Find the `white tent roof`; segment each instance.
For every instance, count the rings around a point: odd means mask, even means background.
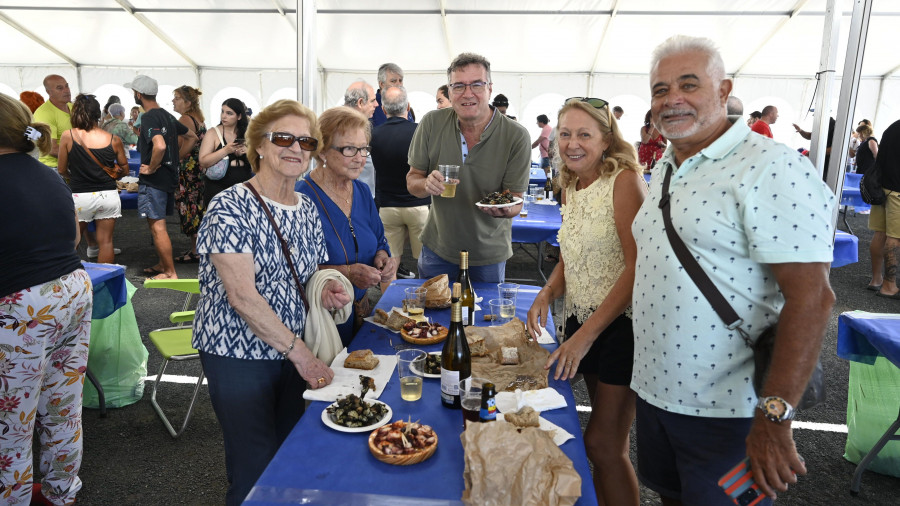
[[[623,130],[639,126],[649,101],[647,75],[651,50],[672,33],[708,36],[719,44],[729,73],[737,74],[735,93],[744,100],[747,112],[771,103],[790,116],[778,126],[788,138],[792,120],[810,125],[808,110],[820,57],[827,0],[693,0],[673,3],[656,0],[491,0],[317,0],[315,23],[318,110],[337,104],[347,84],[361,77],[374,84],[377,66],[390,60],[404,68],[413,106],[420,113],[433,108],[433,91],[446,81],[445,70],[452,57],[465,50],[484,54],[492,63],[494,92],[509,96],[512,110],[527,126],[538,113],[552,115],[562,97],[576,95],[601,96],[627,109]],[[0,91],[17,94],[23,90],[43,91],[41,80],[51,72],[66,76],[74,92],[90,91],[104,97],[115,92],[127,103],[128,91],[119,86],[138,73],[150,74],[161,82],[161,104],[172,88],[186,83],[202,87],[205,110],[215,114],[223,97],[237,96],[256,109],[278,98],[295,97],[297,78],[298,2],[286,0],[5,0],[0,7]],[[875,124],[884,127],[900,115],[900,60],[899,1],[875,1],[870,22],[856,115],[882,119]],[[839,0],[843,15],[836,69],[842,70],[853,1]]]

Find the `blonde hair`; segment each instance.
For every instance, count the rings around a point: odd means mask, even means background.
[[[856,131],[859,135],[861,141],[866,141],[873,133],[872,127],[866,124],[860,124],[856,129]]]
[[[0,147],[10,148],[19,152],[28,153],[38,147],[42,154],[49,153],[51,148],[51,131],[49,125],[33,122],[32,114],[28,107],[22,102],[10,96],[0,93]],[[24,135],[29,126],[41,133],[41,137],[34,142]]]
[[[205,118],[200,106],[200,95],[202,95],[201,90],[192,87],[188,85],[184,85],[174,89],[172,94],[177,93],[181,99],[189,103],[189,107],[185,112],[185,114],[197,116],[200,122],[204,122]]]
[[[580,99],[574,98],[567,101],[559,111],[557,125],[564,114],[574,109],[583,111],[596,121],[600,130],[609,143],[608,147],[596,168],[596,172],[599,177],[605,177],[614,173],[620,168],[637,172],[642,170],[638,163],[634,146],[627,141],[623,139],[614,116],[610,113],[608,105],[598,109]],[[558,146],[553,156],[560,168],[560,184],[564,189],[577,177],[565,164],[558,152]]]
[[[252,118],[246,132],[247,150],[247,156],[254,174],[259,172],[259,148],[272,124],[282,118],[289,116],[295,116],[306,119],[310,125],[311,137],[322,140],[315,112],[295,100],[283,99],[275,102],[266,107]],[[316,156],[321,149],[321,143],[311,155]]]
[[[365,116],[354,108],[343,106],[339,106],[327,110],[323,112],[319,119],[319,125],[321,129],[321,143],[316,154],[316,160],[320,166],[325,166],[325,161],[322,155],[323,151],[331,149],[334,138],[338,135],[344,135],[356,129],[362,129],[365,133],[367,144],[370,140],[370,122]]]

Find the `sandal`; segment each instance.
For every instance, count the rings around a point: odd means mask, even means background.
[[[174,259],[176,263],[184,264],[193,263],[198,263],[200,259],[199,255],[191,251],[187,251],[181,256]]]
[[[144,275],[149,276],[153,276],[164,273],[163,272],[163,271],[158,270],[154,267],[150,267],[146,268],[142,271]]]

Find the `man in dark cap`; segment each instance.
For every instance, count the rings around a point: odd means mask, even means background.
[[[492,105],[495,108],[504,115],[507,115],[507,111],[509,104],[508,98],[501,94],[497,94],[493,100]]]

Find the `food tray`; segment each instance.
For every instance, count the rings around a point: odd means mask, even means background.
[[[435,443],[422,451],[410,454],[402,455],[386,455],[376,448],[374,444],[374,439],[378,429],[373,430],[368,439],[368,444],[370,451],[375,458],[382,462],[393,465],[412,465],[423,462],[432,456],[435,452],[439,441],[436,432],[434,433]]]
[[[444,328],[446,332],[442,333],[435,337],[422,339],[423,338],[414,338],[409,336],[405,330],[401,329],[400,334],[403,339],[407,342],[418,345],[425,345],[436,344],[444,341],[447,337],[449,333],[449,329],[445,327]]]

